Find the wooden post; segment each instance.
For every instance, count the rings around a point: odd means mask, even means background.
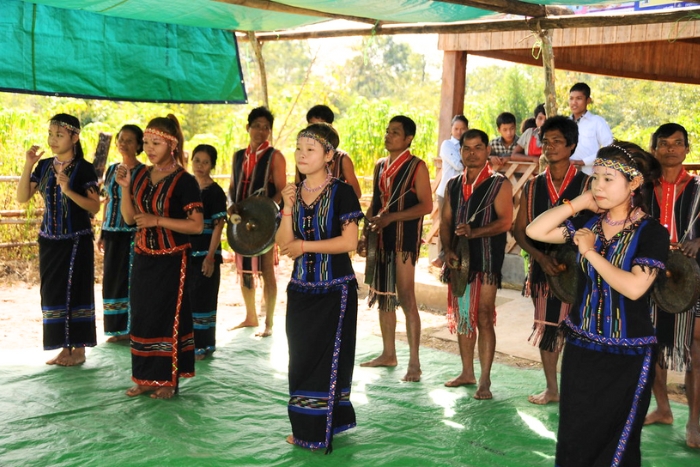
[[[556,116],[558,111],[556,99],[555,76],[554,56],[552,42],[552,34],[550,30],[542,30],[538,23],[537,32],[541,42],[541,49],[545,83],[545,109],[547,117]]]
[[[440,109],[438,143],[438,153],[441,142],[450,137],[451,121],[454,115],[463,114],[464,104],[466,75],[467,51],[444,51]]]
[[[254,31],[247,31],[247,35],[252,47],[254,54],[260,77],[260,81],[263,105],[269,109],[268,94],[268,89],[265,65],[262,53],[262,44],[257,39]]]
[[[100,181],[103,177],[111,145],[112,137],[112,133],[106,133],[100,132],[98,139],[98,143],[96,148],[93,162],[94,168]]]

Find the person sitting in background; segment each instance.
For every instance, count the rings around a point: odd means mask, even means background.
[[[517,142],[516,133],[516,117],[512,113],[506,112],[499,114],[496,121],[498,132],[500,136],[491,140],[489,144],[491,151],[490,161],[494,170],[496,170],[504,165],[509,159]]]
[[[540,129],[546,119],[546,113],[544,104],[538,104],[534,111],[535,127],[524,131],[518,140],[512,151],[510,161],[529,162],[537,162],[542,153],[542,149],[540,139]]]

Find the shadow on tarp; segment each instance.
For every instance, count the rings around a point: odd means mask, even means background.
[[[74,368],[49,367],[41,363],[52,353],[0,351],[1,414],[0,466],[447,466],[552,466],[558,418],[558,405],[539,407],[528,403],[526,396],[542,388],[543,376],[539,370],[525,370],[495,364],[492,373],[494,401],[478,401],[472,398],[475,388],[446,389],[442,382],[458,374],[458,356],[429,349],[422,350],[423,379],[422,383],[401,383],[408,352],[406,345],[398,344],[400,366],[396,370],[355,368],[352,398],[357,413],[358,427],[334,438],[334,452],[328,456],[289,445],[283,440],[291,431],[287,417],[286,342],[282,332],[263,340],[253,338],[253,330],[248,329],[225,334],[229,341],[220,345],[213,358],[197,364],[197,377],[184,381],[178,397],[168,401],[157,401],[145,396],[130,398],[123,394],[130,385],[130,357],[128,345],[103,344],[89,351],[87,364]],[[688,407],[674,403],[675,425],[646,427],[643,434],[643,465],[668,467],[697,465],[700,455],[685,447],[684,432]],[[381,340],[370,336],[358,339],[358,363],[381,350]]]

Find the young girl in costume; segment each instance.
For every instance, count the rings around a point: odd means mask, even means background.
[[[355,426],[355,413],[349,398],[354,363],[357,313],[357,284],[348,252],[357,249],[358,221],[363,216],[358,199],[350,185],[331,177],[326,167],[339,143],[337,132],[328,124],[319,123],[310,125],[298,134],[295,156],[297,168],[307,177],[298,187],[289,183],[282,191],[283,205],[280,226],[276,237],[281,253],[295,260],[292,276],[287,289],[288,298],[286,327],[289,350],[289,391],[288,413],[293,433],[286,439],[290,443],[312,449],[325,448],[327,453],[332,452],[332,441],[335,434]]]
[[[44,328],[43,343],[45,350],[62,348],[61,352],[46,364],[68,366],[81,365],[85,360],[85,347],[96,346],[94,292],[94,255],[91,216],[99,212],[100,204],[97,186],[97,178],[93,165],[85,160],[79,137],[81,129],[79,120],[73,116],[59,113],[50,120],[47,143],[55,157],[41,159],[44,153],[35,144],[26,153],[26,160],[18,187],[17,198],[20,203],[28,202],[38,190],[44,200],[44,212],[39,234],[39,254],[41,302]]]
[[[641,466],[641,432],[649,405],[656,357],[656,339],[650,312],[649,293],[659,271],[664,269],[669,249],[669,232],[649,215],[644,204],[651,183],[659,176],[659,163],[635,144],[618,142],[600,149],[594,163],[591,190],[540,215],[526,229],[527,235],[535,240],[550,243],[572,242],[578,249],[578,262],[582,275],[575,304],[561,326],[566,339],[562,362],[560,398],[560,415],[555,465],[571,467],[601,465]],[[585,209],[600,213],[587,220],[577,214]]]
[[[194,177],[184,170],[183,139],[181,129],[175,116],[169,115],[165,118],[156,118],[150,121],[144,133],[144,149],[151,164],[138,167],[133,171],[124,165],[119,168],[116,181],[122,188],[121,212],[127,224],[136,225],[135,254],[132,272],[130,296],[132,313],[131,331],[132,379],[137,384],[125,392],[129,397],[152,391],[152,398],[169,399],[177,392],[180,377],[194,377],[194,337],[188,285],[188,259],[190,247],[189,235],[200,234],[203,229],[202,206],[199,187]]]

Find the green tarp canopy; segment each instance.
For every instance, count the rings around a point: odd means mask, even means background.
[[[547,5],[579,6],[603,3],[618,4],[631,2],[590,0],[482,1],[430,0],[55,0],[3,0],[0,5],[0,90],[4,91],[125,100],[171,102],[245,102],[246,98],[234,31],[284,31],[340,18],[372,24],[453,23],[494,17],[504,12],[519,15],[533,16],[532,9]],[[484,6],[477,9],[464,3]]]
[[[122,18],[83,11],[52,7],[14,0],[2,0],[0,7],[0,91],[51,95],[122,100],[189,103],[245,103],[247,99],[243,81],[236,40],[232,31]]]

